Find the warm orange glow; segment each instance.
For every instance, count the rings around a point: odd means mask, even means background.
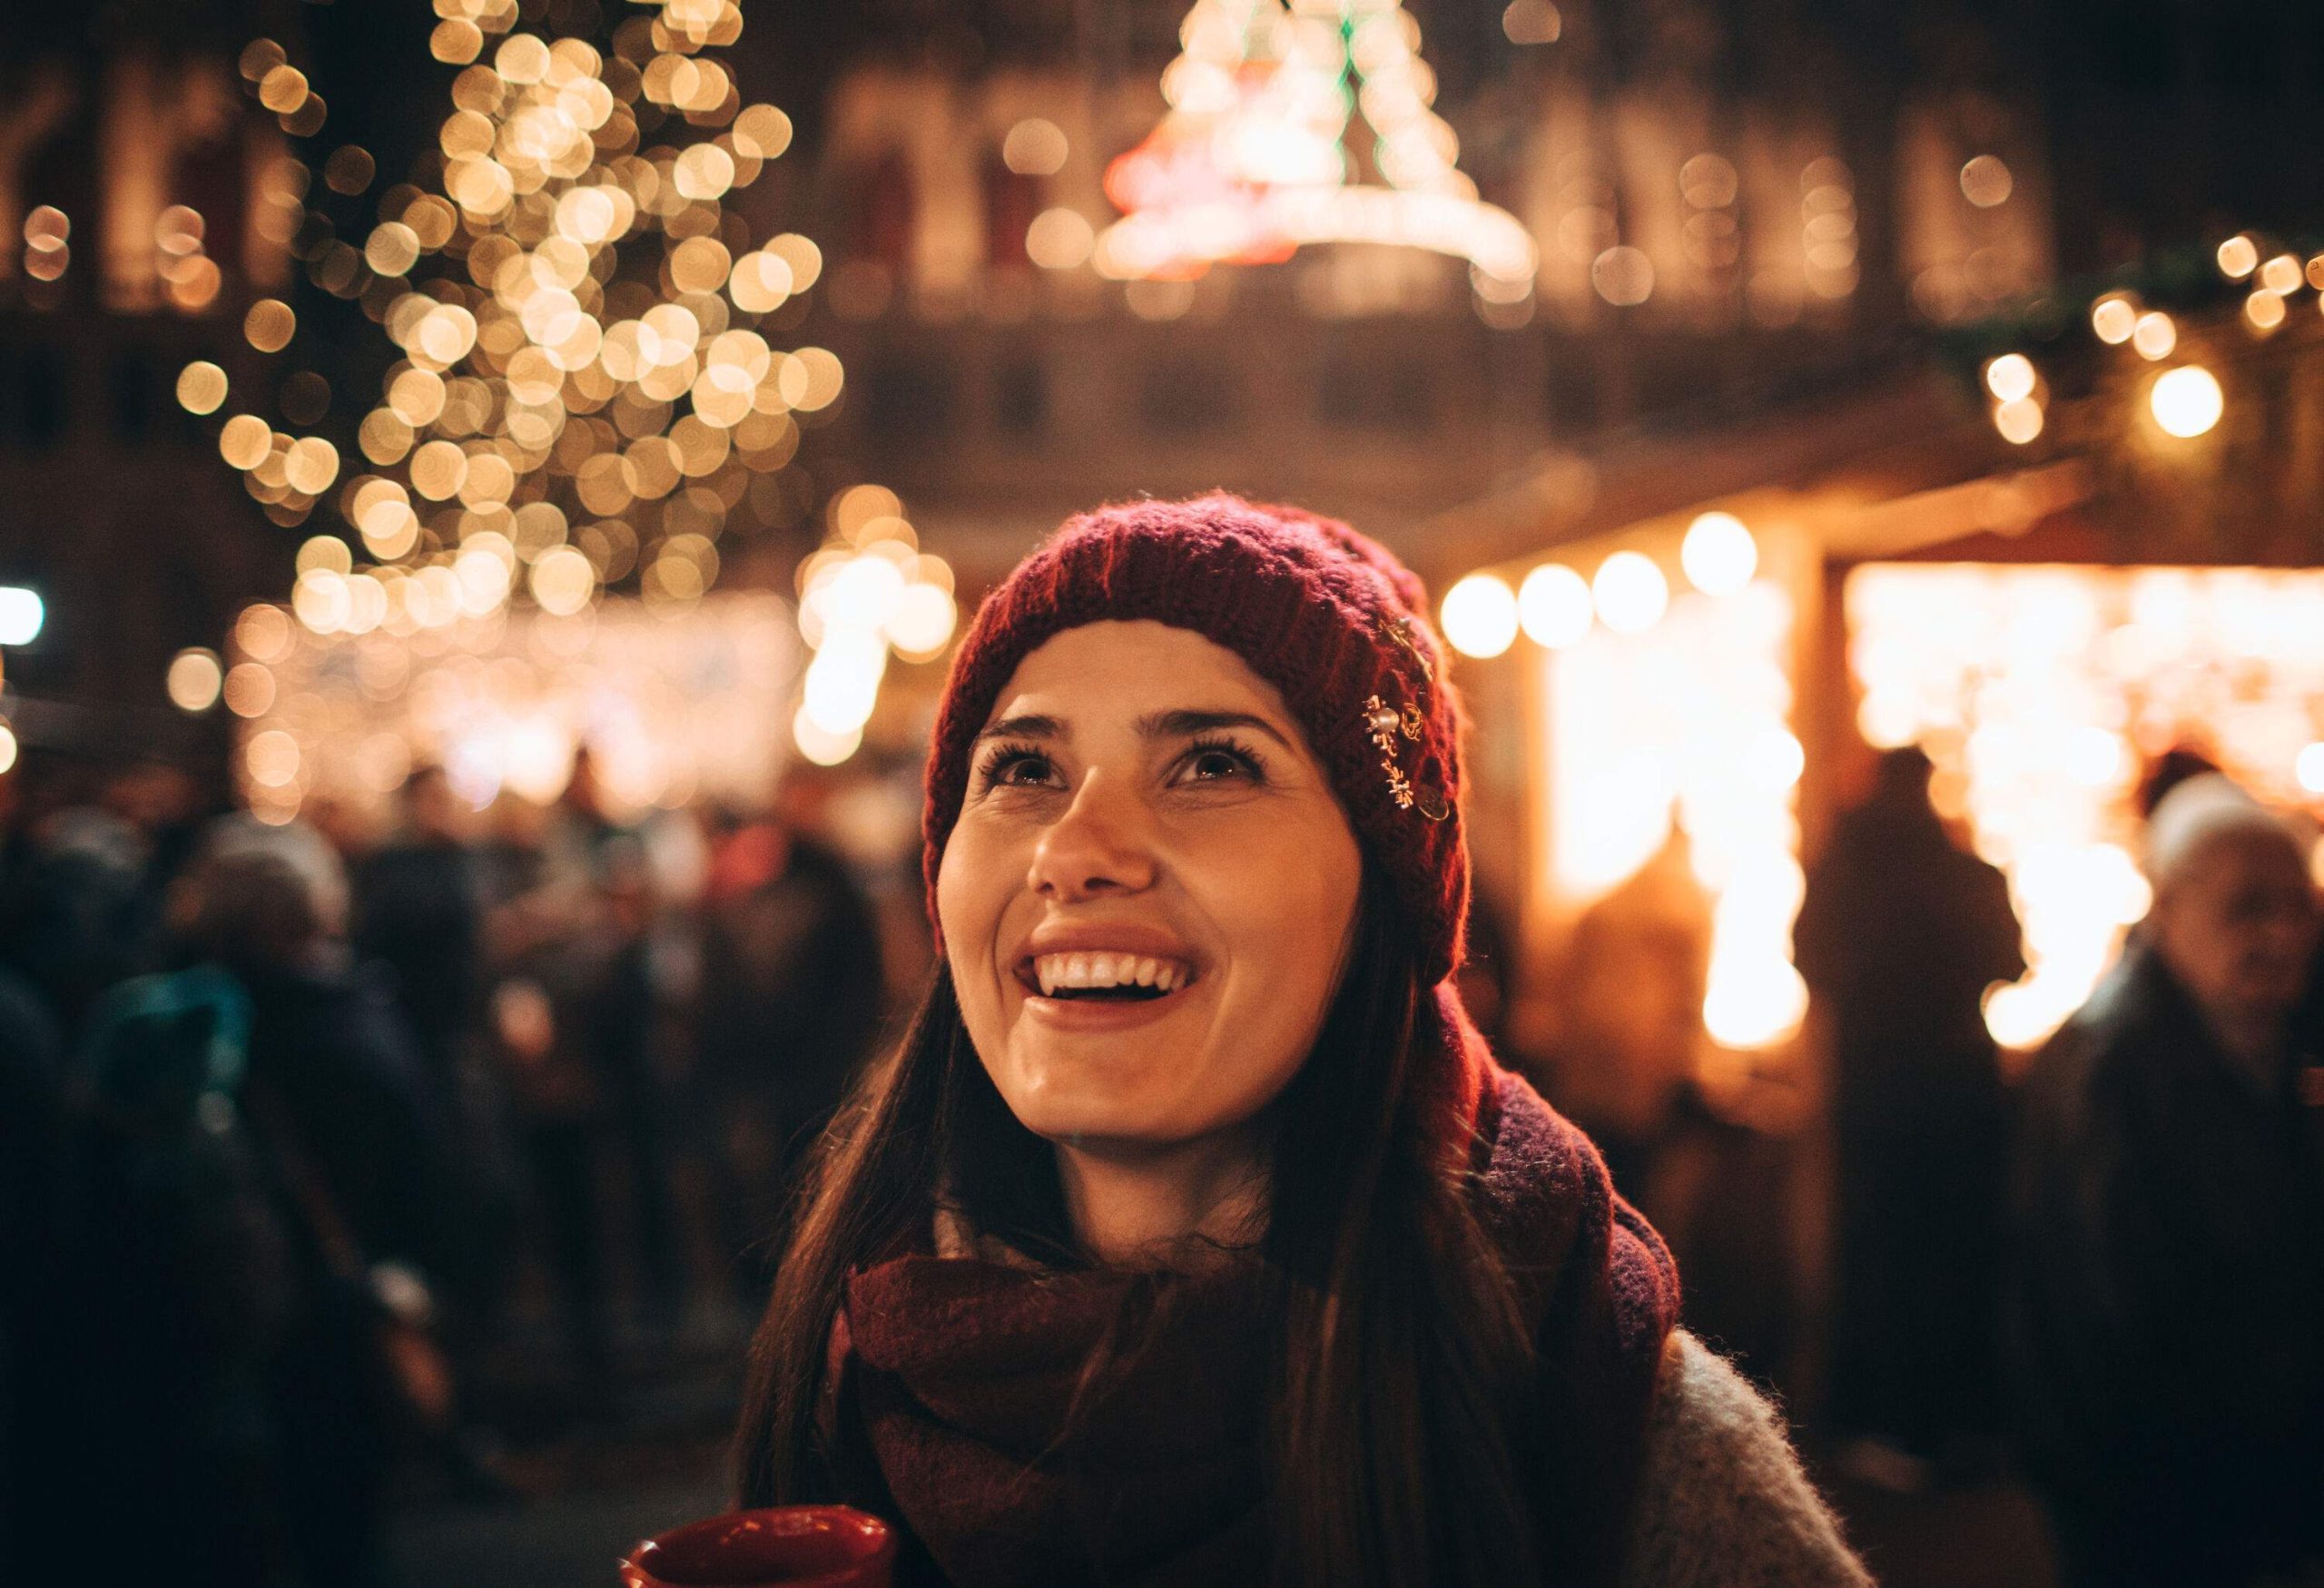
[[[1804,1014],[1806,993],[1790,962],[1790,929],[1803,890],[1793,809],[1803,756],[1787,724],[1793,694],[1787,667],[1792,604],[1778,586],[1760,579],[1728,596],[1679,595],[1652,627],[1629,634],[1600,626],[1541,660],[1549,714],[1539,738],[1548,763],[1547,812],[1551,891],[1562,909],[1577,911],[1631,876],[1671,838],[1674,823],[1688,840],[1693,873],[1712,900],[1713,932],[1704,1020],[1712,1040],[1728,1050],[1767,1049],[1789,1040]]]
[[[2304,798],[2301,755],[2313,735],[2312,703],[2324,695],[2324,574],[2258,570],[1938,565],[1865,567],[1850,577],[1846,595],[1851,669],[1864,693],[1858,726],[1876,747],[1919,743],[1963,796],[1963,812],[1979,853],[2008,873],[2032,970],[2024,981],[1993,993],[1985,1013],[1995,1038],[2015,1048],[2037,1043],[2082,1004],[2128,925],[2145,911],[2148,893],[2134,861],[2140,833],[2130,794],[2142,759],[2182,742],[2198,745],[2261,797],[2295,804]]]

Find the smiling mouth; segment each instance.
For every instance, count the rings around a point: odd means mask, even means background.
[[[1019,965],[1018,979],[1029,993],[1063,1002],[1150,1003],[1186,989],[1196,980],[1192,965],[1169,958],[1099,952],[1049,954],[1030,957]]]

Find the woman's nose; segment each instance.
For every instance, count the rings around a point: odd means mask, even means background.
[[[1129,789],[1114,786],[1114,781],[1098,773],[1086,778],[1065,812],[1045,831],[1035,848],[1027,882],[1036,894],[1063,902],[1139,892],[1153,884],[1157,871],[1141,807]]]

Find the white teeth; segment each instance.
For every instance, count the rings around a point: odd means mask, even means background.
[[[1192,972],[1183,965],[1163,959],[1108,952],[1040,954],[1031,961],[1032,974],[1043,996],[1052,996],[1060,989],[1108,988],[1128,986],[1149,986],[1167,993],[1187,984]]]

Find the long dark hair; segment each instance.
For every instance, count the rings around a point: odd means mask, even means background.
[[[1483,1584],[1540,1580],[1515,1410],[1530,1402],[1534,1356],[1507,1267],[1471,1211],[1469,1125],[1438,1072],[1454,1039],[1419,973],[1414,941],[1376,873],[1368,865],[1351,954],[1314,1051],[1272,1109],[1272,1192],[1260,1259],[1274,1304],[1265,1308],[1275,1365],[1266,1478],[1278,1584]],[[753,1346],[750,1386],[736,1446],[742,1503],[757,1505],[825,1499],[818,1420],[829,1338],[849,1270],[925,1238],[940,1196],[974,1228],[1047,1263],[1087,1266],[1070,1228],[1051,1146],[1017,1122],[976,1057],[948,974],[940,966],[902,1043],[867,1074],[823,1140],[803,1196],[803,1207]]]

